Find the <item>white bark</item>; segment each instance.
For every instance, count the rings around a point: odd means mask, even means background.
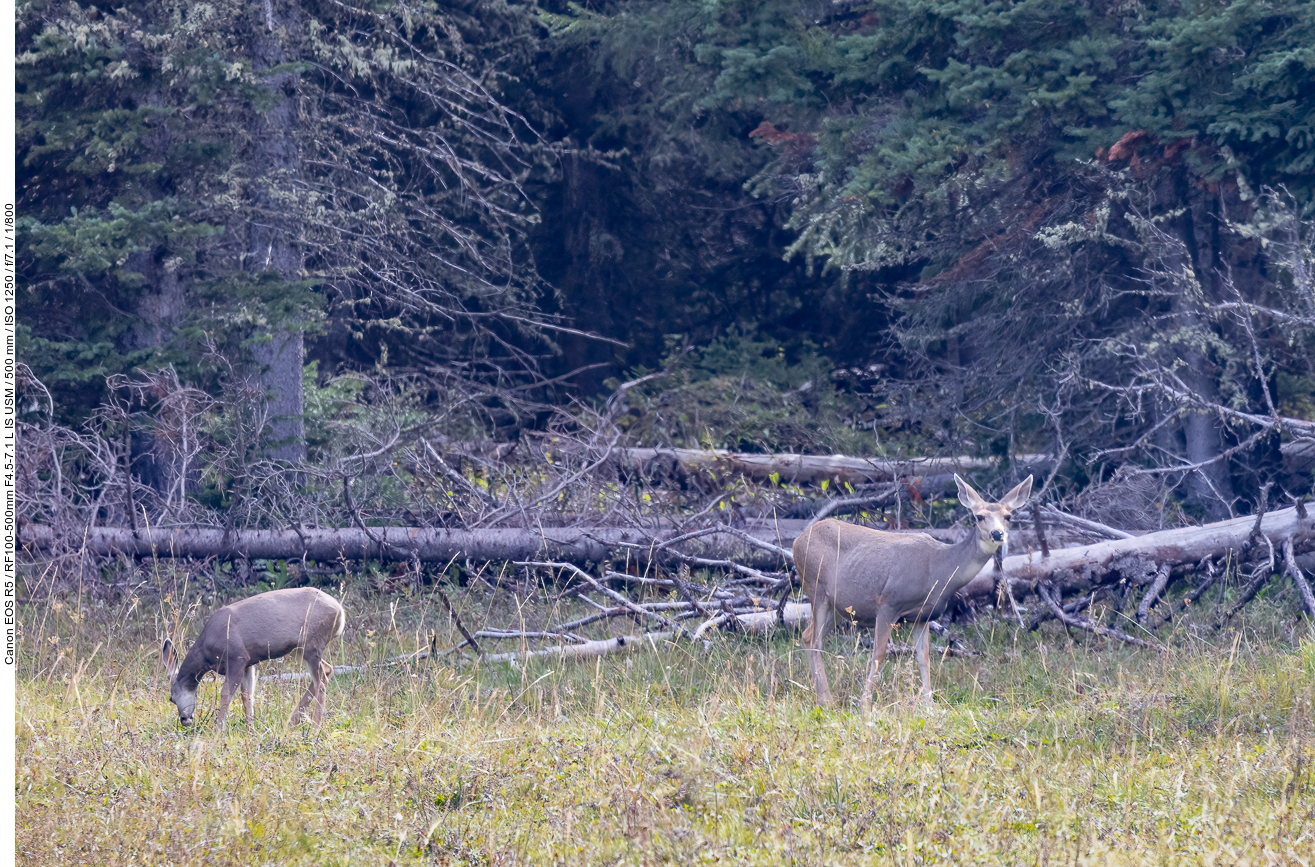
[[[141,529],[93,527],[64,538],[48,526],[24,524],[19,531],[20,543],[31,549],[52,549],[64,545],[93,554],[157,557],[284,559],[306,558],[330,562],[341,559],[420,560],[446,563],[455,559],[524,561],[528,560],[601,561],[628,556],[640,562],[649,561],[658,542],[639,529],[593,528],[450,530],[426,528],[371,528],[368,534],[359,528],[237,531],[230,533],[209,529]],[[1004,572],[1015,589],[1027,591],[1043,579],[1068,592],[1103,580],[1110,574],[1150,566],[1145,575],[1124,575],[1139,584],[1149,583],[1157,568],[1196,564],[1209,555],[1217,559],[1241,549],[1255,526],[1255,517],[1244,517],[1200,526],[1175,529],[1077,547],[1052,549],[1048,558],[1033,550],[1004,558]],[[1290,538],[1299,564],[1315,547],[1315,508],[1303,520],[1292,507],[1265,514],[1260,530],[1279,551]],[[769,561],[768,568],[782,566],[782,557],[750,545],[733,533],[719,532],[680,543],[685,550],[746,563]],[[989,600],[994,592],[995,576],[990,562],[959,594],[968,599]],[[753,536],[783,547],[790,544],[805,522],[752,531]]]
[[[596,657],[620,651],[634,650],[646,646],[656,649],[660,644],[677,639],[677,633],[667,631],[648,633],[641,635],[618,635],[609,639],[594,640],[568,645],[558,645],[520,652],[512,652],[484,655],[480,661],[521,663],[534,658],[573,659]]]
[[[617,462],[627,466],[646,467],[663,463],[675,463],[687,468],[741,475],[766,482],[775,474],[781,484],[814,483],[826,479],[839,483],[855,483],[948,476],[954,473],[993,467],[999,462],[987,459],[967,457],[921,458],[904,460],[854,457],[840,455],[822,456],[738,453],[725,450],[708,450],[673,448],[617,448],[611,453]],[[1019,467],[1048,467],[1053,460],[1053,456],[1028,454],[1016,457]]]
[[[1049,580],[1066,589],[1084,586],[1139,563],[1167,567],[1198,563],[1209,555],[1218,558],[1241,549],[1255,526],[1255,516],[1248,516],[1195,527],[1185,527],[1073,548],[1052,549],[1047,559],[1037,550],[1004,558],[1003,569],[1013,587],[1029,591],[1040,580]],[[1261,533],[1280,549],[1286,539],[1292,539],[1296,551],[1304,553],[1315,547],[1315,509],[1304,519],[1298,517],[1296,507],[1266,513],[1261,524]],[[986,599],[993,593],[995,578],[992,564],[988,563],[974,580],[960,591],[962,597]],[[1154,569],[1148,575],[1126,576],[1144,584],[1154,576]]]
[[[30,548],[48,550],[63,545],[98,555],[167,558],[311,559],[321,561],[372,559],[403,562],[417,555],[422,561],[446,563],[461,557],[479,561],[561,560],[576,563],[626,558],[646,563],[657,543],[645,530],[610,528],[573,528],[453,530],[433,528],[351,528],[288,530],[246,530],[227,533],[217,529],[92,527],[63,537],[46,525],[23,525],[19,542]],[[713,553],[743,563],[759,563],[770,569],[783,565],[781,557],[747,543],[732,532],[719,532],[682,542],[682,550],[699,554]],[[793,534],[783,537],[775,528],[756,530],[753,535],[766,543],[792,542]]]

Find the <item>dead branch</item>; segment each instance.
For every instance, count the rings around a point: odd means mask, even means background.
[[[685,567],[681,566],[673,574],[673,580],[679,592],[695,609],[700,614],[704,616],[708,614],[707,609],[701,604],[693,593],[688,583],[683,578],[680,573]]]
[[[464,625],[459,616],[456,612],[449,599],[441,587],[435,587],[440,599],[449,612],[453,619],[454,623],[463,636],[465,643],[469,645],[477,654],[481,653],[478,643]]]
[[[1001,575],[993,575],[995,590],[994,596],[998,607],[1002,597],[1007,600],[1020,629],[1024,626],[1023,617],[1013,594],[1010,581]],[[1002,572],[1002,567],[994,571]]]
[[[1104,585],[1077,599],[1062,606],[1065,613],[1073,615],[1078,614],[1092,606],[1102,591],[1111,592],[1110,585]],[[1048,606],[1036,609],[1028,626],[1029,631],[1036,631],[1041,624],[1052,618],[1053,614]]]
[[[1050,548],[1044,533],[1044,529],[1041,517],[1040,507],[1034,499],[1031,509],[1035,531],[1040,547],[1043,559],[1050,557]]]
[[[782,558],[788,563],[793,561],[792,551],[775,544],[768,540],[757,537],[738,527],[727,525],[722,525],[715,529],[720,532],[724,532],[736,537],[750,546],[763,550]]]
[[[1160,566],[1152,583],[1144,595],[1137,612],[1137,623],[1145,624],[1152,608],[1169,583],[1170,571],[1166,566]]]
[[[1114,629],[1108,628],[1082,617],[1067,613],[1054,596],[1055,591],[1045,581],[1037,586],[1038,593],[1050,608],[1055,617],[1066,625],[1122,641],[1136,646],[1159,651],[1165,650],[1162,646],[1135,637]]]
[[[1164,614],[1156,626],[1160,626],[1172,619],[1177,614],[1187,609],[1199,599],[1214,583],[1219,577],[1221,571],[1217,571],[1212,558],[1208,557],[1201,561],[1197,568],[1198,573],[1203,567],[1207,574],[1206,579],[1175,605],[1170,607]]]
[[[1285,565],[1285,574],[1291,577],[1298,589],[1308,615],[1315,619],[1315,597],[1308,582],[1296,560],[1292,538],[1286,538],[1283,543],[1283,549]]]
[[[554,639],[581,642],[588,640],[573,633],[564,633],[553,631],[526,631],[491,629],[486,629],[475,632],[475,638],[490,638],[496,640]]]
[[[844,513],[848,510],[878,506],[884,506],[892,502],[899,495],[900,485],[893,485],[881,491],[870,495],[826,500],[824,504],[813,513],[809,523],[814,523],[837,513]]]
[[[1056,523],[1089,533],[1093,533],[1105,538],[1120,538],[1124,539],[1135,538],[1133,534],[1100,523],[1063,512],[1051,505],[1047,505],[1043,511],[1043,515]]]
[[[568,571],[586,582],[597,591],[610,598],[639,615],[654,619],[686,638],[690,637],[688,631],[671,619],[651,609],[638,605],[623,595],[605,586],[587,572],[569,563],[545,561],[521,561],[514,565],[535,566]]]
[[[684,633],[683,629],[678,633],[669,631],[646,633],[642,635],[618,635],[609,639],[593,640],[571,645],[558,645],[532,650],[484,655],[483,662],[495,662],[522,663],[530,659],[541,658],[569,659],[601,656],[620,651],[626,651],[638,649],[646,645],[655,650],[659,642],[669,642],[679,634]]]
[[[1258,565],[1252,570],[1252,579],[1234,603],[1222,618],[1223,622],[1227,622],[1255,597],[1259,592],[1271,579],[1275,570],[1275,554],[1272,541],[1268,537],[1255,530],[1249,538],[1258,538],[1266,544],[1268,551],[1267,561]]]

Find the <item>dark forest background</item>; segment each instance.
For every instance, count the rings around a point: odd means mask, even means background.
[[[401,503],[394,487],[418,486],[416,462],[472,442],[511,443],[579,426],[616,431],[611,443],[870,455],[972,455],[1010,461],[1023,452],[1055,457],[1048,495],[1072,498],[1113,484],[1128,511],[1219,518],[1307,492],[1315,404],[1312,200],[1315,184],[1315,5],[1305,1],[1197,2],[1158,0],[607,2],[29,1],[18,11],[21,410],[28,442],[52,444],[49,457],[31,454],[28,518],[54,521],[55,499],[78,500],[104,521],[128,521],[150,496],[158,515],[270,502],[319,480],[328,499],[373,472],[361,501]],[[470,465],[434,496],[480,498],[490,482]],[[238,521],[285,521],[261,505]],[[112,478],[121,464],[131,480],[122,503]]]

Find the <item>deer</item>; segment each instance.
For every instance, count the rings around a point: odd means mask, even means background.
[[[290,723],[298,723],[311,702],[315,702],[313,721],[318,724],[324,715],[327,683],[334,669],[323,657],[329,643],[343,633],[346,614],[340,602],[316,588],[288,588],[261,593],[219,608],[206,622],[197,640],[180,664],[172,642],[166,638],[162,652],[170,683],[170,699],[176,706],[182,725],[193,725],[199,681],[211,670],[225,677],[215,726],[222,730],[233,695],[240,687],[247,725],[254,731],[255,667],[259,662],[282,657],[299,649],[310,672],[311,684],[291,716]]]
[[[915,651],[921,675],[923,700],[931,707],[929,621],[942,612],[958,590],[970,582],[1008,539],[1010,515],[1027,503],[1034,477],[1030,476],[995,503],[988,502],[956,474],[959,502],[971,511],[976,522],[967,535],[956,543],[944,543],[927,534],[884,531],[827,519],[812,524],[793,542],[793,560],[811,605],[812,620],[802,636],[818,701],[829,706],[833,699],[823,663],[822,640],[839,613],[860,624],[875,626],[875,642],[862,696],[863,711],[869,710],[878,672],[886,656],[888,639],[896,622],[911,621],[915,626]]]

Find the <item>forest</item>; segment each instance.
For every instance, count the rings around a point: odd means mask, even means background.
[[[18,851],[33,863],[615,863],[1239,862],[1295,864],[1315,836],[1315,503],[1315,5],[1301,0],[259,0],[26,0],[17,6],[17,249]],[[303,671],[271,661],[253,730],[211,715],[219,687],[203,683],[199,728],[173,721],[160,643],[191,644],[214,609],[260,591],[322,588],[347,609],[323,724],[287,723]],[[885,653],[867,626],[839,625],[824,647],[838,702],[819,702],[809,641],[819,592],[791,545],[835,525],[966,539],[1005,503],[1006,529],[933,614],[911,614],[916,641],[897,631],[867,712],[866,657]]]

